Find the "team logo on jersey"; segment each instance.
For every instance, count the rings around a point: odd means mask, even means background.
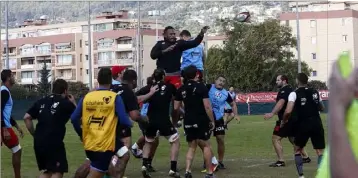
[[[56,109],[59,104],[59,102],[57,102],[53,103],[54,104],[50,107],[52,108],[50,109],[52,114],[56,113]]]
[[[317,100],[318,99],[318,95],[319,94],[315,93],[312,95],[314,100]]]
[[[186,98],[186,91],[182,91],[181,93],[183,98]]]
[[[96,124],[98,124],[99,127],[103,127],[104,124],[106,120],[106,117],[104,116],[100,117],[96,117],[90,116],[88,119],[87,125]]]
[[[109,104],[111,101],[112,97],[110,96],[108,97],[103,97],[103,102],[106,102],[104,103]]]
[[[161,88],[161,90],[165,90],[166,86],[164,84]]]
[[[215,93],[215,97],[217,98],[221,98],[222,97],[222,93],[218,91],[216,92]]]

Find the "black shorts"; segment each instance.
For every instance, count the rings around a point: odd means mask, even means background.
[[[96,169],[98,171],[102,172],[106,172],[108,169],[111,162],[113,156],[116,155],[117,151],[123,147],[124,146],[123,142],[119,139],[117,137],[116,142],[116,147],[114,152],[112,151],[101,152],[85,150],[86,155],[87,157],[91,162],[90,164],[92,168]]]
[[[120,131],[119,132],[119,136],[120,138],[124,138],[131,137],[131,127],[125,126],[120,125],[119,127]]]
[[[325,147],[325,139],[324,130],[321,119],[320,117],[312,117],[298,123],[294,141],[295,145],[301,148],[305,147],[310,138],[314,149],[324,149]]]
[[[145,136],[149,138],[154,138],[158,135],[157,134],[159,130],[160,135],[165,137],[170,136],[176,133],[177,133],[177,131],[169,119],[170,118],[165,118],[161,119],[159,118],[155,118],[159,120],[157,120],[153,122],[150,121],[146,129],[145,130]]]
[[[223,118],[222,118],[218,120],[215,120],[215,128],[213,134],[215,136],[221,135],[225,135],[225,127]]]
[[[210,135],[211,135],[209,126],[209,122],[205,122],[198,124],[185,124],[185,120],[184,122],[184,129],[186,136],[186,138],[187,142],[191,142],[195,140],[203,140],[205,141],[210,139]]]
[[[281,121],[279,120],[277,120],[274,128],[273,135],[274,135],[278,136],[282,138],[289,137],[294,137],[295,135],[295,128],[294,126],[295,122],[293,121],[289,121],[285,124],[284,124],[282,128],[280,127],[281,123]]]
[[[231,109],[226,109],[225,108],[224,113],[229,113],[230,114],[234,111]]]
[[[64,144],[54,147],[56,146],[49,146],[34,144],[34,150],[38,168],[41,171],[56,173],[67,173],[68,171],[68,164],[67,160],[65,147]]]

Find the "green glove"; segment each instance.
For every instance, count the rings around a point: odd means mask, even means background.
[[[348,134],[349,139],[351,143],[352,149],[356,159],[358,159],[358,105],[358,101],[356,98],[352,103],[347,112],[346,119],[346,126]],[[320,167],[316,176],[316,178],[330,178],[329,155],[329,148],[328,146],[323,155],[323,158]],[[341,70],[342,77],[346,78],[350,75],[353,70],[352,64],[351,64],[349,55],[347,54],[342,54],[339,58],[340,72]]]

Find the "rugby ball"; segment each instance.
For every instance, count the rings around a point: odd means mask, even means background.
[[[242,12],[237,15],[236,20],[240,22],[249,22],[251,16],[249,12],[247,10],[246,12]]]

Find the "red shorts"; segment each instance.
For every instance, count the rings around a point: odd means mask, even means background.
[[[10,139],[6,140],[4,138],[4,134],[2,129],[1,131],[1,135],[2,143],[0,144],[4,143],[6,147],[7,146],[10,149],[15,148],[13,147],[19,146],[19,142],[18,138],[16,134],[12,128],[4,128],[7,129],[10,135]]]
[[[179,76],[165,76],[165,82],[171,83],[172,84],[178,89],[182,84],[181,80],[181,76],[177,75]]]

